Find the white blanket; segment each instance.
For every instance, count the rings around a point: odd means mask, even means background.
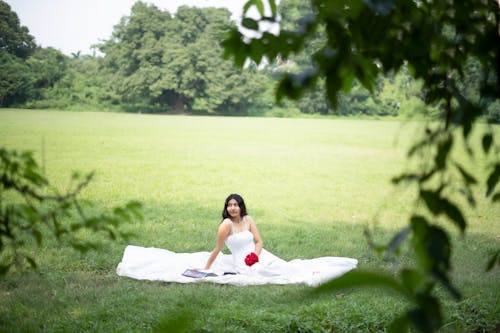
[[[260,261],[252,266],[235,269],[232,255],[220,253],[214,262],[211,271],[219,276],[201,278],[197,279],[181,275],[187,269],[204,267],[210,252],[179,253],[157,248],[147,248],[130,245],[125,248],[123,257],[116,270],[118,275],[141,280],[145,280],[184,283],[203,282],[238,285],[287,284],[304,284],[310,286],[317,286],[356,268],[358,260],[344,257],[323,257],[312,259],[297,259],[287,262],[275,256],[266,250],[262,250]],[[223,274],[229,272],[238,274]]]

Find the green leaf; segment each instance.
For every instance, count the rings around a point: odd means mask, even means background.
[[[4,275],[6,275],[9,270],[11,266],[11,265],[0,264],[0,277]]]
[[[410,320],[414,326],[422,332],[435,332],[441,326],[442,318],[441,312],[440,305],[438,301],[435,297],[426,295],[422,295],[417,297],[417,301],[418,307],[412,310],[408,311],[407,315]]]
[[[127,217],[126,211],[127,210],[122,207],[115,207],[113,210],[113,214],[120,216],[120,217],[125,218]]]
[[[441,199],[440,196],[440,190],[436,191],[421,190],[420,192],[420,196],[424,201],[426,205],[430,212],[436,215],[440,214],[442,211],[442,207],[440,204]]]
[[[115,239],[116,241],[117,237],[113,229],[112,229],[108,227],[104,227],[103,230],[105,230],[108,234],[109,238],[114,241]]]
[[[464,232],[467,224],[465,218],[460,210],[457,205],[456,205],[449,201],[445,199],[441,199],[441,203],[444,213],[449,217],[452,222],[458,226],[461,232]]]
[[[260,40],[252,40],[250,44],[250,56],[253,61],[257,64],[260,64],[261,62],[266,49],[263,44]]]
[[[413,240],[414,251],[420,267],[426,271],[430,271],[436,266],[448,268],[449,266],[450,245],[447,233],[438,227],[430,225],[424,217],[416,215],[411,217],[411,225],[414,238]]]
[[[403,269],[401,272],[401,280],[403,284],[403,286],[407,289],[410,294],[415,294],[421,288],[422,284],[425,280],[425,278],[422,274],[422,273],[416,270],[412,269]]]
[[[448,275],[447,268],[435,265],[437,266],[432,269],[432,275],[438,282],[442,284],[445,288],[456,300],[461,300],[462,296],[460,292],[451,282]]]
[[[24,213],[24,215],[28,221],[32,224],[35,224],[40,222],[41,220],[41,218],[39,214],[33,207],[23,204],[24,205],[20,205],[20,207]]]
[[[32,232],[36,240],[38,246],[41,246],[43,242],[43,238],[42,234],[36,227],[32,228]]]
[[[245,16],[250,8],[254,6],[255,6],[261,17],[264,16],[264,5],[262,1],[263,0],[250,0],[246,2],[243,7],[243,15]]]
[[[79,230],[83,228],[84,228],[84,224],[80,223],[73,223],[72,225],[71,223],[69,230],[72,232],[74,232]]]
[[[137,237],[137,234],[131,231],[126,232],[124,231],[118,231],[120,238],[126,241],[132,238],[133,237]]]
[[[437,170],[441,170],[445,167],[447,159],[453,144],[453,140],[451,136],[448,137],[448,138],[439,144],[435,162]]]
[[[254,5],[254,0],[248,0],[245,4],[244,3],[243,10],[242,14],[245,15],[250,8]]]
[[[226,59],[233,55],[235,66],[242,68],[247,58],[247,44],[243,42],[243,36],[237,29],[233,29],[228,33],[228,37],[221,42],[221,45],[224,49],[224,53],[223,55]]]
[[[355,287],[383,287],[389,290],[392,290],[407,297],[406,291],[396,279],[389,275],[382,273],[358,270],[353,270],[318,287],[313,291],[321,293],[335,291],[339,289]]]
[[[255,30],[258,31],[259,29],[259,25],[257,21],[253,19],[245,17],[242,21],[241,23],[243,27],[251,30]]]
[[[126,209],[137,219],[141,220],[143,219],[142,208],[143,207],[141,202],[133,200],[134,201],[129,201],[126,205]]]
[[[490,196],[498,182],[500,178],[500,163],[497,163],[495,166],[494,170],[492,171],[487,180],[487,188],[486,197]]]
[[[399,248],[401,244],[407,237],[411,230],[409,227],[404,227],[406,228],[401,229],[391,240],[388,246],[388,250],[389,254],[396,252]]]
[[[423,239],[423,244],[426,248],[428,256],[432,263],[432,267],[437,267],[445,269],[448,269],[450,265],[450,260],[451,248],[449,239],[447,234],[442,228],[431,225],[429,225]]]
[[[54,228],[54,233],[57,239],[60,239],[60,236],[68,232],[68,230],[62,226],[58,219],[56,215],[55,214],[52,216],[52,220]]]
[[[418,215],[413,215],[410,219],[410,223],[414,232],[416,229],[423,228],[427,228],[428,224],[427,220],[425,217]]]
[[[102,223],[103,218],[101,217],[89,217],[91,218],[87,218],[83,221],[85,228],[91,229],[96,227],[97,226],[101,223]]]
[[[25,258],[29,264],[33,269],[36,269],[37,267],[37,265],[34,259],[28,256],[25,257]]]
[[[429,211],[435,215],[439,215],[443,213],[448,216],[451,221],[459,227],[462,232],[466,229],[466,222],[465,218],[459,208],[455,204],[444,198],[440,196],[441,189],[434,191],[420,190],[420,196],[424,201]]]
[[[260,0],[254,0],[254,3],[260,15],[260,16],[264,16],[265,15],[264,6],[263,2]]]
[[[487,154],[489,151],[492,145],[493,141],[493,137],[491,133],[488,133],[484,135],[482,139],[482,143],[483,151]]]
[[[302,97],[302,90],[295,86],[291,77],[289,74],[286,74],[279,83],[276,92],[276,98],[278,102],[280,101],[286,96],[292,99],[296,99],[300,98],[301,95]]]
[[[142,203],[138,201],[134,200],[130,200],[132,201],[127,202],[126,207],[128,210],[132,210],[136,211],[137,210],[141,210],[142,208]]]
[[[395,318],[389,326],[388,328],[388,332],[391,333],[401,333],[408,332],[410,324],[410,321],[407,316],[401,316],[396,318]]]
[[[488,271],[492,270],[495,265],[495,264],[500,265],[500,250],[497,250],[489,259],[486,267],[486,271]]]
[[[277,15],[277,6],[275,0],[268,0],[269,5],[271,10],[271,13],[272,17],[276,17]]]
[[[464,168],[457,163],[454,163],[457,168],[461,174],[462,176],[462,177],[466,183],[466,184],[471,185],[477,184],[477,181],[475,177],[464,169]]]
[[[30,181],[33,184],[38,186],[42,186],[47,184],[47,180],[37,171],[38,167],[34,166],[33,168],[29,167],[25,169],[23,176],[24,176],[26,180]]]

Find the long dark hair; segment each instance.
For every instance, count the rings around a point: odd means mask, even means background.
[[[243,217],[247,215],[246,207],[243,199],[240,195],[236,194],[230,194],[226,199],[225,201],[224,208],[222,212],[222,220],[223,220],[230,217],[227,211],[227,207],[230,200],[234,199],[237,201],[238,205],[240,208],[240,216]]]

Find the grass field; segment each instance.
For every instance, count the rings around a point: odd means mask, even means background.
[[[414,189],[394,188],[389,179],[407,169],[406,151],[409,143],[419,135],[423,124],[414,122],[320,119],[226,118],[103,113],[0,110],[0,147],[34,151],[48,178],[60,189],[64,189],[73,171],[97,173],[83,197],[104,208],[123,204],[129,200],[140,200],[144,206],[144,221],[123,226],[137,235],[130,242],[137,245],[165,248],[180,252],[212,250],[224,200],[229,193],[239,193],[244,197],[249,211],[256,221],[264,240],[264,247],[285,259],[318,257],[327,255],[355,257],[361,268],[395,270],[406,262],[406,256],[394,263],[383,261],[370,250],[363,235],[364,228],[371,227],[377,240],[386,240],[405,223],[414,207]],[[0,279],[0,332],[139,332],[160,330],[163,322],[183,310],[196,314],[192,322],[196,332],[383,332],[393,316],[409,306],[402,300],[380,290],[347,290],[340,294],[310,297],[310,288],[301,285],[241,287],[200,284],[183,285],[138,281],[116,276],[114,271],[126,243],[109,243],[101,250],[82,255],[49,238],[40,249],[33,248],[40,266],[37,271],[16,271]],[[487,255],[500,245],[500,206],[490,207],[482,197],[483,189],[477,189],[477,210],[465,210],[470,225],[464,238],[451,228],[454,239],[453,275],[465,298],[457,303],[444,294],[446,320],[442,332],[493,332],[500,329],[500,270],[484,272]],[[487,162],[478,154],[471,167],[479,169]],[[465,159],[460,151],[454,151],[458,159]]]

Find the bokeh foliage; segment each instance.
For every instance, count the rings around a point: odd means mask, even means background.
[[[298,19],[297,26],[274,33],[265,30],[264,25],[279,23],[278,7],[275,1],[250,0],[245,4],[242,25],[256,32],[256,37],[248,38],[235,28],[223,42],[226,57],[232,57],[237,66],[243,66],[248,59],[260,64],[264,59],[287,59],[306,48],[311,40],[315,41],[315,52],[310,55],[310,66],[298,72],[285,73],[279,82],[276,95],[278,102],[286,97],[298,100],[309,90],[321,83],[332,106],[339,106],[339,92],[350,92],[355,81],[371,92],[375,91],[378,77],[383,74],[397,73],[407,67],[413,78],[421,80],[426,104],[440,107],[442,122],[427,125],[421,139],[416,139],[408,153],[408,159],[416,161],[414,170],[394,177],[393,183],[415,185],[417,193],[417,204],[427,209],[425,214],[415,213],[409,218],[408,226],[398,232],[388,244],[375,247],[394,254],[409,238],[414,258],[413,266],[403,268],[396,277],[370,272],[354,271],[321,287],[328,291],[349,286],[383,286],[397,291],[408,298],[413,307],[395,319],[390,329],[395,332],[407,331],[411,325],[422,332],[434,332],[443,324],[439,297],[434,292],[436,285],[440,285],[456,299],[460,299],[462,293],[452,284],[450,259],[452,252],[449,230],[440,223],[441,218],[456,226],[461,234],[466,231],[467,221],[453,195],[457,188],[472,208],[475,204],[472,188],[480,183],[492,205],[500,202],[500,192],[495,188],[500,178],[500,148],[490,128],[481,135],[482,151],[478,152],[471,148],[471,133],[487,104],[500,96],[500,59],[499,4],[494,0],[458,1],[371,0],[338,1],[310,0],[310,11]],[[471,158],[480,153],[490,157],[486,167],[489,176],[484,182],[475,176],[475,171],[468,170],[458,161],[452,159],[449,153],[454,145],[461,145]],[[467,79],[465,70],[472,62],[479,69],[480,79],[472,94],[465,91],[462,82]],[[488,269],[498,262],[498,251],[489,260]],[[258,13],[257,17],[248,15],[251,8]],[[322,40],[318,46],[318,34]]]
[[[126,239],[131,235],[122,229],[123,224],[138,219],[142,219],[141,204],[135,201],[130,201],[126,205],[107,211],[95,212],[95,206],[91,201],[79,199],[79,194],[89,183],[93,176],[93,172],[81,177],[78,173],[73,174],[68,191],[62,191],[52,186],[35,160],[31,152],[21,152],[0,148],[0,276],[6,274],[13,266],[22,267],[27,263],[34,268],[37,267],[35,254],[29,252],[30,244],[36,243],[40,248],[47,237],[54,236],[58,241],[67,243],[73,248],[81,252],[85,252],[99,247],[103,239],[110,240]]]

